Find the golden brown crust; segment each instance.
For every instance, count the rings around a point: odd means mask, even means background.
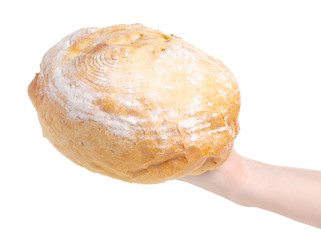
[[[240,105],[240,95],[238,86],[232,73],[220,61],[209,56],[179,38],[161,33],[138,24],[132,25],[119,25],[101,29],[83,29],[69,35],[47,52],[42,61],[40,72],[30,84],[28,90],[29,95],[37,111],[44,136],[63,154],[76,163],[92,171],[130,182],[145,183],[157,183],[189,174],[198,174],[217,167],[225,161],[233,145],[234,140],[239,130],[238,117]]]

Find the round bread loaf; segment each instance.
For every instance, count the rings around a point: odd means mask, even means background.
[[[100,29],[96,28],[82,29],[67,36],[50,49],[42,59],[40,71],[30,84],[28,90],[29,96],[38,113],[38,117],[45,137],[64,155],[76,163],[92,171],[129,182],[144,183],[157,183],[187,175],[196,175],[217,167],[225,161],[233,145],[234,140],[239,130],[238,117],[240,105],[240,94],[238,85],[231,71],[220,61],[208,55],[177,37],[147,28],[139,24],[119,25]]]

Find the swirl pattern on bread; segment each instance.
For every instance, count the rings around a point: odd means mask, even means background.
[[[45,137],[63,154],[76,163],[92,171],[129,182],[144,183],[158,183],[188,174],[196,175],[217,167],[225,161],[232,147],[239,130],[238,117],[240,105],[240,93],[238,85],[232,73],[224,64],[173,35],[167,35],[139,24],[119,25],[100,29],[96,28],[82,29],[67,36],[49,50],[42,59],[40,71],[28,87],[29,95],[38,113],[38,117]]]

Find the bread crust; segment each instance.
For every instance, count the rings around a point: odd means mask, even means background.
[[[240,107],[240,93],[238,85],[231,71],[220,61],[208,55],[177,37],[147,28],[139,23],[130,25],[119,25],[100,29],[96,28],[82,29],[67,36],[49,50],[43,58],[40,70],[28,87],[28,94],[37,111],[43,134],[60,152],[75,163],[95,172],[129,182],[144,183],[158,183],[177,178],[187,174],[196,175],[217,167],[225,161],[232,147],[239,130],[238,116]]]

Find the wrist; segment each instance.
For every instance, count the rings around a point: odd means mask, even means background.
[[[249,171],[247,170],[248,166],[250,160],[240,155],[233,149],[225,163],[216,170],[221,175],[221,179],[220,184],[224,187],[224,191],[220,195],[240,205],[245,206],[249,206],[249,205],[246,199],[246,195],[247,183],[249,178],[248,173]]]
[[[232,201],[233,201],[240,205],[250,207],[262,207],[257,204],[263,202],[264,202],[268,196],[266,196],[266,191],[261,186],[270,181],[268,175],[274,172],[273,170],[273,166],[260,162],[240,156],[239,157],[238,161],[240,169],[239,174],[242,176],[237,177],[237,187],[234,195]]]

